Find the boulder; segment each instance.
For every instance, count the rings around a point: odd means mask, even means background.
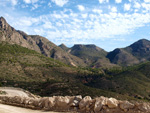
[[[102,96],[100,97],[95,99],[94,111],[97,113],[101,111],[99,110],[101,110],[103,106],[107,105],[108,98]]]
[[[110,98],[107,100],[107,104],[109,108],[114,108],[118,107],[119,102],[117,102],[119,101],[114,98]]]
[[[79,102],[82,100],[82,96],[80,95],[76,96],[75,95],[74,99],[70,105],[70,106],[74,107],[78,107],[79,106]]]
[[[57,109],[61,110],[65,110],[65,111],[69,109],[70,105],[69,107],[70,100],[68,96],[62,97],[64,96],[59,96],[55,98]]]
[[[84,110],[89,107],[90,103],[92,100],[93,99],[89,96],[84,97],[82,100],[81,100],[79,104],[79,108],[80,110]]]
[[[120,108],[125,111],[129,110],[130,109],[134,108],[134,104],[131,103],[127,101],[121,101],[120,104]]]
[[[143,112],[148,113],[150,113],[150,104],[146,103],[143,103],[139,105],[138,108],[140,110]]]

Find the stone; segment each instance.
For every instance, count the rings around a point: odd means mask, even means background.
[[[64,96],[59,96],[55,98],[56,104],[57,109],[61,110],[65,110],[65,111],[69,109],[70,108],[69,103],[70,105],[70,100],[68,96],[62,97]]]
[[[128,111],[126,110],[130,109],[134,108],[135,105],[127,101],[124,101],[120,102],[120,108],[125,111]]]
[[[88,108],[90,104],[90,103],[92,100],[93,99],[89,96],[84,97],[80,102],[79,105],[79,109],[82,110],[86,110],[86,108]]]
[[[117,102],[119,101],[114,98],[110,98],[107,100],[107,104],[109,108],[114,108],[118,107],[119,102]]]
[[[75,95],[73,102],[69,105],[73,107],[78,107],[79,106],[79,102],[82,100],[82,96],[80,95],[76,96]]]
[[[100,112],[100,110],[101,110],[103,106],[107,105],[108,98],[101,96],[100,98],[96,98],[95,100],[94,111],[97,112],[95,113]]]
[[[143,103],[139,105],[138,108],[140,110],[143,112],[148,113],[150,112],[150,105],[147,103]]]

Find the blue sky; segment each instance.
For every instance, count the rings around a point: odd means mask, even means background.
[[[94,44],[106,50],[107,51],[111,51],[116,48],[119,48],[127,46],[138,40],[143,38],[150,39],[150,0],[0,0],[0,16],[3,16],[11,26],[18,30],[21,30],[31,35],[40,35],[45,37],[54,43],[58,45],[63,43],[69,47],[73,46],[75,44]]]

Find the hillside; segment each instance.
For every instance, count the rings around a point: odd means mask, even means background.
[[[84,96],[89,95],[93,97],[98,96],[104,95],[107,96],[115,96],[116,94],[110,91],[107,91],[99,89],[91,88],[82,84],[78,79],[77,79],[79,75],[91,74],[93,73],[92,71],[79,68],[76,68],[68,66],[58,61],[51,58],[45,57],[44,55],[40,54],[33,50],[28,49],[15,44],[10,44],[5,42],[1,42],[3,43],[0,43],[0,66],[1,64],[0,71],[0,85],[3,86],[20,87],[24,89],[29,90],[33,93],[36,94],[43,96],[62,95],[76,95],[80,94]],[[101,71],[100,69],[98,73],[102,73],[102,69]],[[124,96],[120,95],[121,99],[122,98]]]
[[[100,48],[93,44],[85,45],[81,44],[77,44],[75,45],[71,48],[70,48],[69,52],[73,55],[78,57],[82,59],[88,66],[97,68],[101,67],[106,68],[108,68],[116,66],[117,65],[113,65],[115,64],[110,63],[109,59],[106,58],[107,52],[104,50]]]
[[[59,47],[68,52],[69,50],[69,49],[65,44],[61,44],[60,46],[59,44]]]
[[[104,70],[105,72],[105,73],[98,76],[96,75],[81,76],[79,77],[81,81],[87,81],[83,83],[85,84],[85,85],[96,88],[103,89],[114,92],[121,94],[127,95],[138,99],[143,99],[150,100],[150,95],[149,97],[150,89],[149,91],[150,83],[150,62],[145,62],[147,63],[144,63],[137,65],[125,68],[113,68],[108,70]]]
[[[107,58],[110,59],[111,63],[118,64],[124,66],[130,66],[134,64],[137,64],[142,62],[149,61],[150,59],[150,41],[145,39],[142,39],[134,43],[129,46],[124,48],[116,49],[114,51],[110,52],[107,54]]]
[[[48,57],[54,58],[60,61],[70,65],[77,66],[86,66],[86,65],[81,59],[66,52],[62,49],[51,42],[47,39],[41,36],[35,35],[28,35],[22,31],[16,30],[8,24],[4,18],[2,17],[0,17],[0,41],[4,41],[9,43],[12,44],[17,44],[23,47],[37,51],[37,52],[42,54]]]

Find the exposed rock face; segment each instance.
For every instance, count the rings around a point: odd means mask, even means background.
[[[14,28],[9,25],[3,17],[1,17],[0,20],[0,42],[3,41],[7,42],[11,44],[17,44],[24,47],[34,50],[45,55],[46,56],[54,58],[57,60],[61,60],[60,61],[70,65],[77,66],[79,65],[84,66],[86,65],[81,59],[77,57],[70,54],[54,44],[47,39],[41,36],[35,35],[28,35],[25,33],[24,32],[15,30]]]
[[[148,103],[142,103],[134,102],[136,103],[131,103],[127,101],[123,101],[117,100],[114,98],[99,97],[94,99],[93,99],[89,96],[87,96],[82,99],[82,97],[80,96],[64,96],[66,97],[61,96],[45,97],[41,98],[37,98],[13,96],[7,96],[1,95],[0,98],[1,103],[9,104],[14,105],[20,106],[28,108],[37,109],[49,110],[62,111],[72,111],[82,113],[150,113],[150,104]],[[76,105],[74,107],[74,103],[75,101]]]

